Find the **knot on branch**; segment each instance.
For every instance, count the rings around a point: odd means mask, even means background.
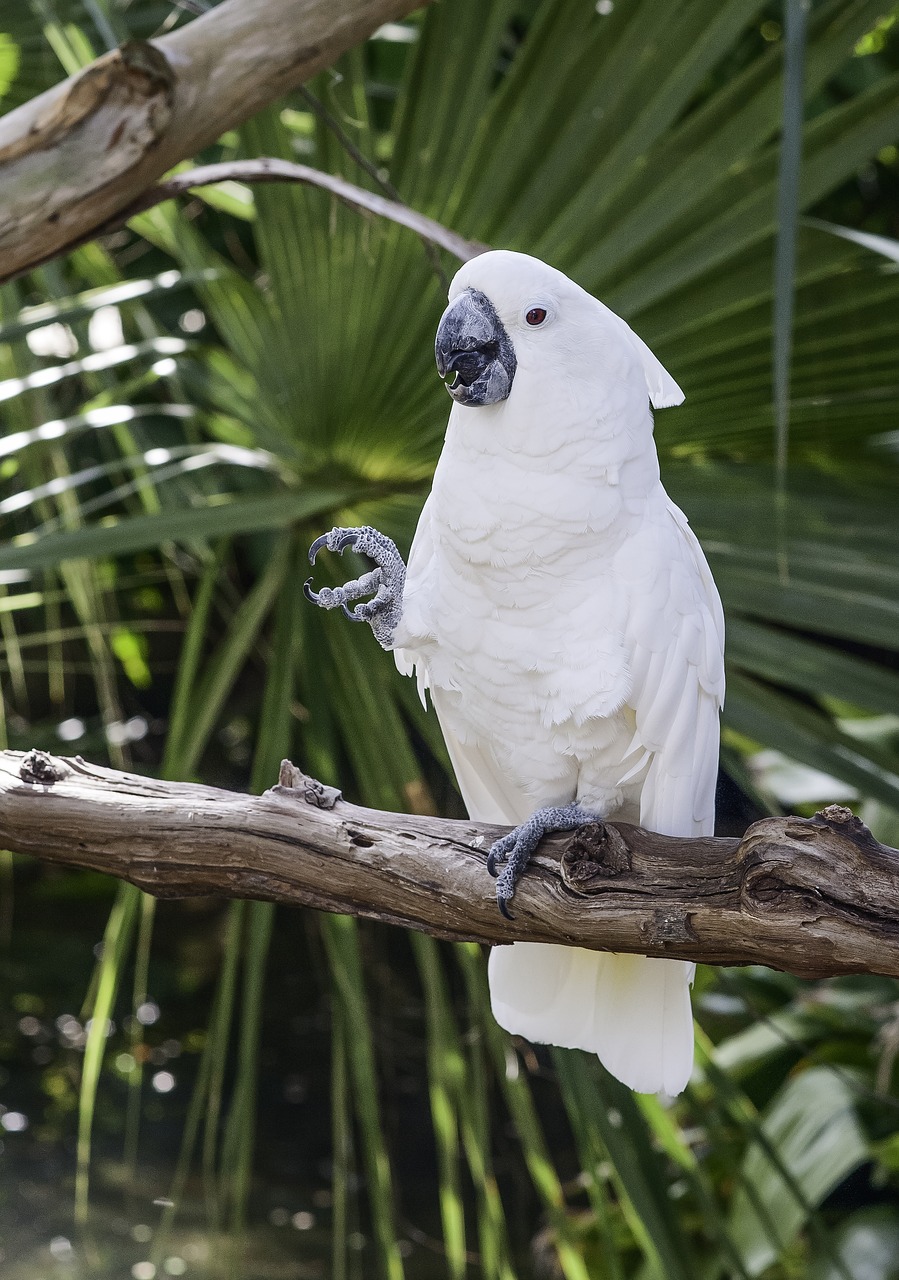
[[[856,921],[861,913],[892,933],[896,931],[896,878],[899,873],[899,861],[894,851],[879,843],[864,823],[846,806],[831,805],[810,819],[791,816],[765,819],[749,827],[738,849],[744,866],[740,897],[744,906],[759,917],[792,916],[799,923],[826,916]],[[863,907],[858,899],[863,889]]]
[[[278,784],[270,789],[266,794],[289,795],[294,798],[301,798],[305,803],[324,810],[331,810],[342,797],[342,793],[339,789],[328,786],[305,774],[289,760],[283,759],[280,766]]]
[[[23,782],[30,784],[43,785],[51,785],[62,781],[69,775],[69,770],[62,762],[44,751],[34,749],[23,757],[19,769],[19,774]]]
[[[145,41],[131,41],[99,59],[75,77],[0,120],[0,169],[5,197],[0,210],[0,270],[45,255],[77,241],[86,219],[95,230],[123,203],[113,197],[114,184],[152,155],[171,123],[176,78],[164,53]],[[52,184],[42,175],[52,173]]]
[[[118,138],[114,126],[108,150],[119,142],[125,129],[126,113],[140,107],[144,117],[144,127],[154,138],[168,122],[173,95],[174,75],[165,54],[146,41],[131,40],[101,57],[54,92],[47,94],[44,109],[38,111],[28,130],[5,140],[5,130],[0,131],[0,163],[9,163],[23,156],[55,147],[103,108],[122,113]]]
[[[599,821],[579,827],[570,841],[561,858],[561,872],[564,883],[576,893],[586,895],[596,891],[597,883],[632,871],[631,851],[621,832],[614,826]]]
[[[863,854],[882,856],[884,847],[877,840],[863,821],[848,806],[833,804],[816,813],[810,821],[817,833],[822,826],[827,827],[841,838],[850,842]],[[805,838],[816,838],[813,835]]]
[[[681,944],[694,944],[700,941],[692,923],[692,913],[682,910],[654,910],[650,921],[641,926],[641,931],[653,946],[663,946],[674,943]]]

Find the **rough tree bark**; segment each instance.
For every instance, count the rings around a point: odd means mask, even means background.
[[[86,69],[0,119],[0,283],[60,253],[108,223],[176,163],[214,142],[220,135],[319,72],[385,22],[422,7],[427,0],[225,0],[213,10],[160,39],[148,42],[132,41],[98,59]]]
[[[454,939],[499,944],[523,939],[726,964],[764,963],[808,978],[861,971],[899,977],[899,851],[880,845],[850,810],[834,805],[812,819],[772,818],[756,823],[740,838],[668,838],[613,821],[545,840],[516,893],[514,923],[500,917],[484,859],[491,841],[506,830],[472,822],[387,813],[356,807],[284,761],[280,783],[259,798],[197,785],[157,781],[39,752],[0,755],[0,845],[49,861],[108,872],[160,897],[212,895],[261,899],[368,917]]]

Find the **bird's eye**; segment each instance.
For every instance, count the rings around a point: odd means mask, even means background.
[[[526,314],[525,318],[528,325],[536,327],[542,324],[545,320],[547,316],[547,312],[545,308],[536,307],[529,310]]]

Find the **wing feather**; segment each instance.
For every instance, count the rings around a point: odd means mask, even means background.
[[[669,502],[666,523],[653,533],[665,551],[655,559],[665,570],[637,583],[641,598],[632,611],[629,632],[633,646],[632,671],[634,681],[631,699],[636,719],[636,743],[653,754],[641,795],[640,822],[651,830],[673,835],[713,834],[714,827],[714,799],[719,747],[719,714],[723,699],[723,614],[712,576],[698,543],[681,511]]]

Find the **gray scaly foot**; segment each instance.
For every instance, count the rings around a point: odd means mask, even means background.
[[[355,528],[335,528],[315,540],[309,550],[309,561],[314,565],[317,554],[324,548],[341,555],[348,547],[375,561],[376,567],[360,577],[336,588],[323,587],[318,593],[311,588],[311,577],[304,585],[304,593],[309,600],[325,609],[341,608],[350,621],[369,623],[378,642],[387,650],[391,647],[392,638],[401,617],[406,567],[393,541],[372,527],[364,526]],[[347,603],[369,595],[374,597],[350,608]]]
[[[599,815],[581,808],[576,802],[563,807],[544,807],[537,810],[528,820],[494,843],[490,848],[487,859],[488,873],[497,878],[496,893],[499,910],[506,919],[513,920],[507,906],[514,895],[516,886],[530,859],[543,837],[552,832],[574,829],[583,825],[600,820]],[[502,864],[506,865],[501,873],[496,869]]]

